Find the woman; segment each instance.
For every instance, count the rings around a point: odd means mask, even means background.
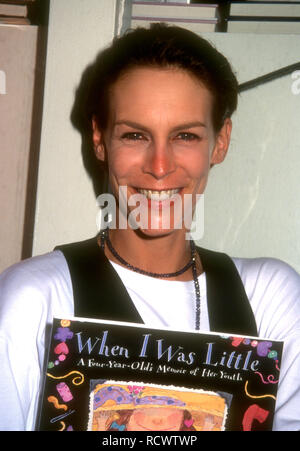
[[[274,429],[300,429],[300,415],[297,410],[300,397],[299,377],[300,365],[300,309],[298,300],[300,293],[300,280],[298,275],[284,263],[269,259],[231,259],[224,255],[194,248],[193,241],[185,239],[188,229],[184,220],[185,206],[194,210],[197,197],[204,192],[210,168],[224,160],[230,143],[231,116],[237,106],[237,82],[228,62],[208,42],[183,29],[156,25],[150,30],[136,30],[117,40],[100,55],[84,76],[78,93],[79,105],[84,101],[84,116],[73,113],[73,120],[85,135],[85,143],[92,143],[96,160],[100,162],[108,176],[110,188],[117,202],[116,217],[109,228],[96,239],[82,243],[58,247],[54,252],[27,260],[5,271],[0,278],[1,300],[1,429],[33,429],[36,419],[40,377],[44,361],[46,327],[54,316],[61,317],[73,315],[118,320],[144,322],[150,326],[169,326],[175,329],[196,329],[234,332],[286,340],[274,425]],[[100,178],[99,166],[93,166],[93,174]],[[134,225],[127,223],[130,216],[135,218]],[[125,202],[119,193],[126,193]],[[169,221],[164,220],[166,211]]]

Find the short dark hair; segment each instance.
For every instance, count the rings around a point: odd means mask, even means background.
[[[153,67],[170,68],[175,67],[188,71],[199,79],[212,94],[214,99],[212,120],[215,132],[220,130],[226,118],[230,117],[237,107],[238,89],[238,82],[228,61],[216,48],[205,39],[186,29],[161,23],[156,23],[147,28],[139,28],[127,31],[123,36],[115,38],[110,46],[99,53],[94,62],[88,67],[84,73],[77,91],[71,118],[74,126],[83,134],[88,134],[91,140],[91,127],[92,117],[96,118],[100,129],[105,129],[107,124],[109,109],[109,94],[111,86],[116,82],[123,73],[135,67]]]

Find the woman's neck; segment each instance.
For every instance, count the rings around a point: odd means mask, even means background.
[[[121,230],[112,230],[109,231],[110,240],[117,253],[126,261],[136,267],[145,271],[156,273],[172,273],[178,271],[188,263],[191,258],[191,254],[190,241],[185,239],[185,230],[177,230],[166,235],[153,237],[145,236],[142,232],[131,229]],[[192,271],[190,269],[175,278],[169,278],[169,280],[192,280]],[[121,264],[106,246],[105,251],[107,258],[119,264]],[[201,267],[200,258],[197,263],[198,275],[202,272]]]

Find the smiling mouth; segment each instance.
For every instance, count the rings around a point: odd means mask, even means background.
[[[181,191],[181,188],[166,190],[157,190],[141,189],[137,188],[137,191],[141,194],[142,194],[149,200],[158,201],[162,201],[170,199]]]
[[[154,431],[152,430],[159,431],[168,431],[177,430],[178,426],[176,425],[172,425],[170,428],[170,426],[167,428],[164,426],[162,429],[155,425],[155,429],[151,428],[152,429],[147,428],[145,425],[138,422],[136,422],[137,425],[145,430],[150,431]]]

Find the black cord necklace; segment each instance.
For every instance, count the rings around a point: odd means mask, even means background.
[[[200,330],[200,288],[198,279],[197,275],[196,260],[196,248],[193,240],[190,241],[191,247],[191,259],[183,268],[178,271],[171,273],[155,273],[144,270],[134,266],[129,263],[121,257],[113,247],[109,237],[108,228],[100,232],[100,245],[104,252],[106,242],[109,249],[116,259],[123,265],[127,268],[135,272],[152,277],[159,278],[170,278],[175,277],[182,274],[187,271],[191,266],[192,270],[196,298],[196,317],[195,326],[196,330]]]

